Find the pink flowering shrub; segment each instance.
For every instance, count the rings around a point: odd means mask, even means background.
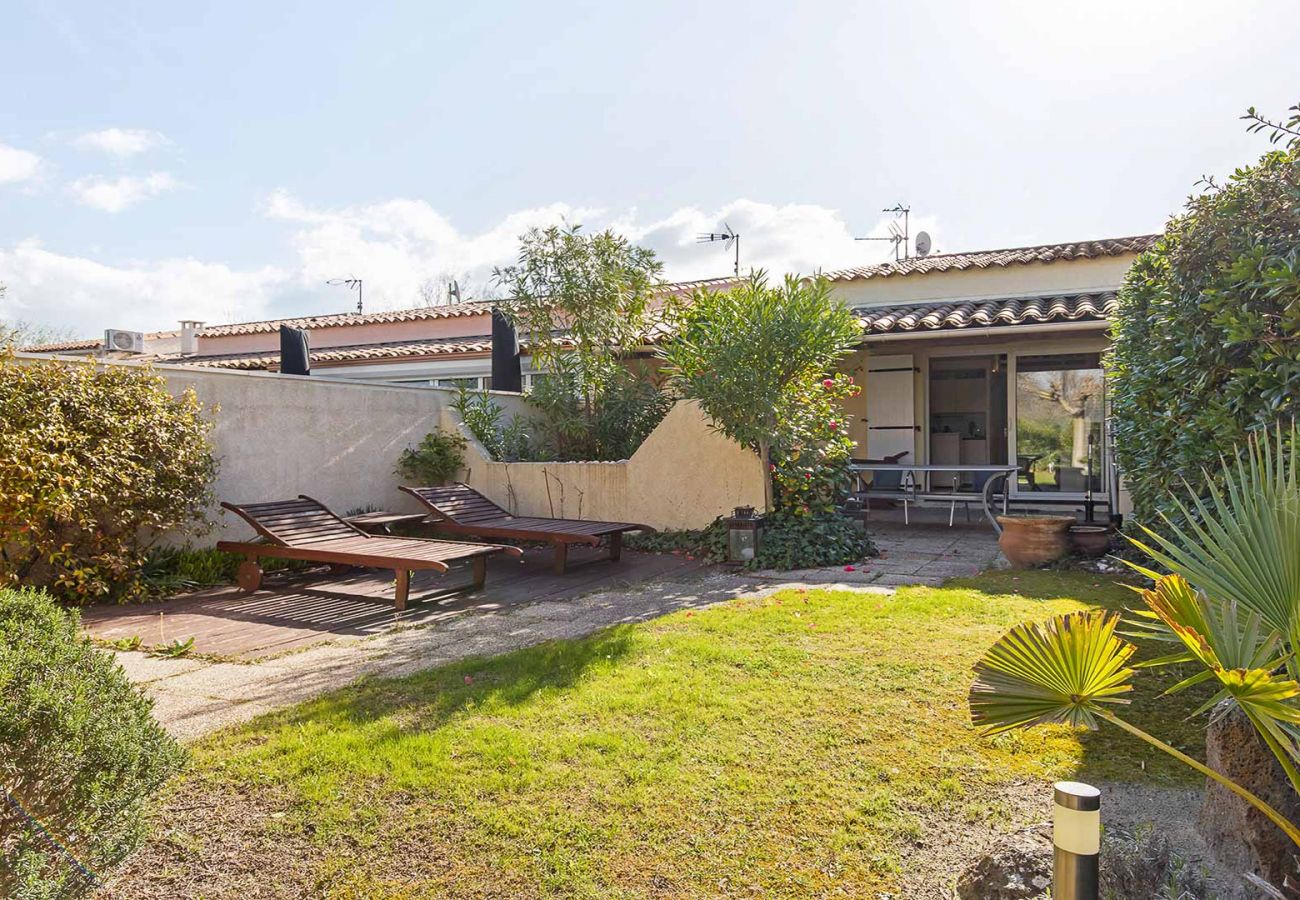
[[[848,464],[855,446],[850,437],[842,401],[859,393],[861,389],[850,376],[838,374],[798,387],[778,412],[779,428],[772,450],[772,469],[778,510],[797,517],[820,516],[833,512],[849,488]]]

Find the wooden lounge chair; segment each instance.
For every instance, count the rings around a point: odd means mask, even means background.
[[[472,565],[474,590],[480,590],[485,582],[487,556],[503,552],[518,556],[523,553],[515,547],[460,542],[438,541],[370,535],[344,521],[321,503],[305,495],[297,499],[238,505],[226,502],[220,504],[248,522],[262,536],[260,541],[219,541],[217,549],[246,556],[237,573],[238,584],[247,592],[253,592],[260,586],[262,575],[259,556],[326,563],[339,567],[356,566],[391,569],[396,573],[395,607],[400,610],[406,608],[411,572],[415,570],[447,571],[450,563],[466,560]]]
[[[565,574],[569,544],[598,545],[602,538],[608,537],[611,561],[619,561],[621,554],[623,532],[639,530],[653,533],[654,529],[641,524],[573,519],[513,516],[466,484],[455,483],[449,485],[421,488],[401,487],[432,511],[433,526],[441,530],[484,538],[505,538],[549,542],[553,545],[556,574]]]

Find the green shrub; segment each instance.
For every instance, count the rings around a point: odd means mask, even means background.
[[[849,436],[843,401],[861,392],[852,377],[842,374],[820,379],[814,374],[792,385],[782,403],[778,430],[772,445],[769,469],[772,475],[775,507],[786,518],[813,517],[825,519],[833,515],[851,488],[851,475],[848,468],[856,444]]]
[[[875,554],[875,549],[864,531],[850,519],[834,513],[809,516],[779,512],[767,518],[758,555],[747,567],[785,570],[843,565],[855,563]]]
[[[451,405],[457,410],[466,426],[492,459],[500,461],[515,461],[532,458],[530,442],[521,422],[516,416],[508,425],[501,425],[504,411],[488,392],[476,392],[463,387]]]
[[[674,552],[683,553],[703,562],[717,563],[726,561],[728,548],[727,528],[723,519],[719,518],[703,529],[668,530],[652,533],[634,533],[625,537],[625,547],[642,552]]]
[[[79,631],[78,615],[64,611],[44,591],[0,589],[0,786],[0,897],[58,898],[82,895],[94,885],[88,873],[109,870],[136,849],[144,835],[143,811],[149,799],[184,764],[184,750],[151,718],[152,703],[130,682],[111,655],[97,650]]]
[[[143,590],[139,572],[152,536],[162,531],[203,522],[216,465],[207,440],[210,427],[192,390],[172,397],[163,379],[146,368],[60,363],[18,364],[11,354],[0,352],[0,586],[19,583],[45,587],[60,598],[79,603],[107,597],[127,600]]]
[[[189,548],[163,547],[150,550],[142,567],[142,579],[150,594],[156,596],[163,596],[203,587],[233,583],[243,557],[213,548],[195,549]],[[260,564],[265,572],[311,567],[313,563],[295,560],[268,558],[261,559]]]
[[[529,401],[541,414],[529,418],[529,428],[532,434],[532,458],[561,461],[615,461],[629,458],[666,415],[673,399],[652,383],[644,372],[635,372],[618,363],[588,372],[585,383],[568,364],[567,358],[561,358],[552,372],[534,388]]]
[[[1183,214],[1170,221],[1162,239],[1133,264],[1120,292],[1113,347],[1107,361],[1112,401],[1116,453],[1140,521],[1155,522],[1171,508],[1171,495],[1187,478],[1197,494],[1204,494],[1207,472],[1220,472],[1219,455],[1245,443],[1246,436],[1300,414],[1300,243],[1300,147],[1266,154],[1255,166],[1238,170],[1222,186],[1211,183],[1205,192],[1189,200]]]
[[[461,435],[440,429],[425,436],[417,447],[408,447],[402,452],[397,465],[398,474],[420,486],[442,484],[449,480],[465,466],[464,451],[468,443]]]
[[[761,545],[755,559],[746,564],[746,568],[786,570],[852,564],[877,554],[867,535],[849,519],[833,514],[811,516],[778,513],[766,518]],[[704,529],[667,531],[651,534],[630,535],[625,541],[628,548],[644,552],[681,552],[707,563],[726,562],[728,551],[728,530],[724,519],[719,518]]]

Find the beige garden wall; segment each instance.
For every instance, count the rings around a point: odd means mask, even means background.
[[[417,502],[400,491],[395,465],[402,451],[442,425],[469,435],[452,405],[456,390],[182,366],[154,365],[174,394],[193,387],[215,425],[210,437],[220,466],[213,492],[217,501],[256,502],[309,494],[341,514],[364,506],[410,512],[422,511]],[[762,505],[762,471],[756,456],[713,431],[694,402],[678,403],[630,461],[611,463],[500,463],[490,461],[477,441],[469,438],[467,479],[497,503],[523,514],[597,518],[644,523],[659,528],[701,527],[737,505]],[[211,517],[219,526],[205,535],[168,534],[167,542],[210,546],[219,539],[247,537],[252,532],[238,517],[214,504]],[[532,412],[522,395],[492,392],[506,419]],[[24,356],[24,361],[44,365],[88,365],[88,361]],[[126,360],[103,365],[140,366]]]
[[[252,502],[296,497],[300,492],[313,496],[340,513],[367,506],[414,511],[414,501],[399,491],[394,466],[402,450],[437,428],[443,409],[455,398],[455,390],[384,385],[321,378],[176,366],[154,365],[174,394],[193,387],[214,423],[211,439],[220,469],[213,491],[217,501]],[[252,531],[236,516],[215,505],[210,514],[219,527],[206,535],[168,534],[167,542],[209,546],[220,539],[250,536]],[[40,364],[85,365],[86,361],[33,359]],[[106,365],[136,367],[139,363],[113,361]]]
[[[445,426],[458,429],[469,439],[465,480],[498,504],[519,515],[577,517],[634,522],[662,529],[700,528],[739,505],[763,506],[763,471],[757,455],[715,432],[695,401],[678,402],[661,423],[629,460],[617,462],[505,463],[491,460],[449,407],[444,413]]]

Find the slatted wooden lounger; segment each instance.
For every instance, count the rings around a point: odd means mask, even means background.
[[[395,608],[404,609],[407,602],[411,572],[415,570],[447,571],[450,563],[467,560],[472,565],[474,590],[480,590],[485,582],[487,557],[502,551],[520,557],[521,551],[514,547],[462,542],[437,541],[370,535],[344,521],[321,503],[302,494],[298,499],[238,505],[226,502],[220,504],[248,522],[264,541],[219,541],[217,549],[246,556],[238,571],[238,583],[247,592],[256,591],[261,582],[262,570],[258,562],[260,556],[326,563],[337,566],[360,566],[394,570],[396,577]]]
[[[518,517],[512,515],[466,484],[456,483],[437,487],[401,487],[432,511],[434,528],[484,538],[506,538],[549,542],[554,547],[555,573],[564,575],[569,544],[598,545],[603,537],[608,537],[611,561],[620,560],[623,532],[639,530],[653,533],[654,529],[642,524],[542,517]]]

